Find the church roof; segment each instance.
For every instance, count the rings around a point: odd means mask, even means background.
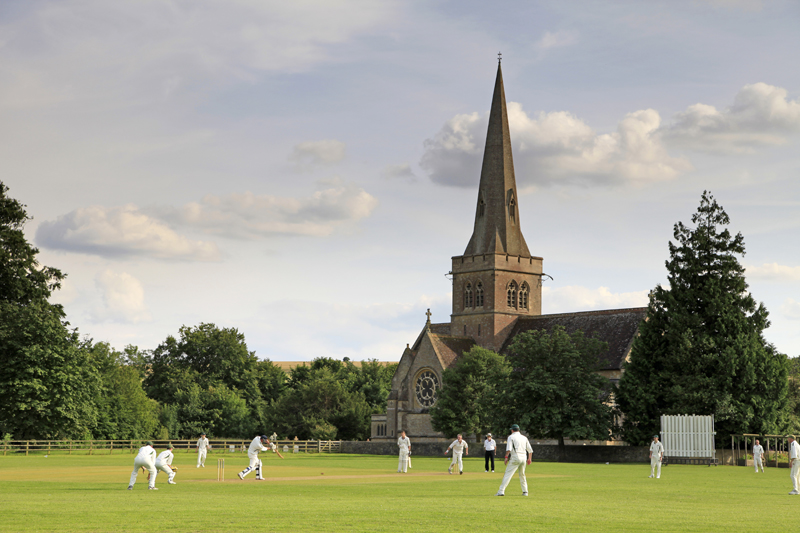
[[[476,345],[475,341],[471,338],[467,337],[459,337],[447,335],[443,335],[431,334],[431,343],[441,362],[443,368],[449,368],[462,356],[464,352],[468,352],[472,347]]]
[[[514,338],[521,333],[533,330],[545,330],[549,332],[557,325],[563,326],[568,334],[580,330],[588,337],[596,337],[603,341],[608,343],[609,347],[606,358],[606,364],[601,370],[616,370],[620,369],[629,352],[634,339],[638,332],[639,325],[643,322],[646,316],[647,308],[631,308],[627,309],[592,311],[522,317],[517,320],[510,334],[507,338],[500,352],[505,354]]]
[[[499,254],[527,257],[531,256],[520,228],[518,202],[505,95],[501,68],[499,63],[490,114],[481,173],[474,229],[464,255]]]

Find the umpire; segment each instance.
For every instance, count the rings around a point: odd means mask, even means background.
[[[485,451],[485,472],[489,472],[489,466],[491,461],[491,472],[494,472],[494,459],[496,451],[496,441],[493,440],[491,433],[488,433],[483,443]]]

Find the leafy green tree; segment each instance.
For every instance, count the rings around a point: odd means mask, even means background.
[[[200,433],[205,432],[212,436],[220,438],[250,438],[256,431],[247,402],[233,390],[222,384],[203,389],[196,383],[191,383],[187,388],[178,390],[175,396],[175,403],[164,406],[161,421],[169,432],[169,438],[195,439]]]
[[[504,428],[515,422],[532,435],[543,438],[557,439],[563,453],[564,439],[608,440],[613,426],[613,410],[610,404],[612,387],[608,379],[596,372],[601,366],[601,356],[609,350],[606,342],[584,336],[583,332],[567,333],[563,327],[557,326],[551,331],[529,331],[517,336],[509,348],[507,356],[508,362],[513,368],[504,391],[500,396],[501,424]]]
[[[57,290],[65,276],[57,269],[40,265],[36,257],[39,251],[28,243],[23,232],[24,225],[29,218],[22,204],[7,195],[8,188],[0,181],[0,362],[0,434],[26,439],[37,438],[83,437],[95,423],[96,413],[94,402],[97,374],[89,361],[89,355],[81,348],[77,332],[68,330],[63,307],[47,302],[53,290]]]
[[[297,435],[302,439],[315,438],[333,438],[363,440],[370,436],[370,417],[372,409],[361,392],[354,392],[349,390],[346,383],[331,368],[339,368],[335,365],[328,365],[322,362],[316,368],[298,367],[308,369],[298,371],[304,377],[301,382],[295,381],[292,387],[276,402],[273,415],[273,422],[279,433],[290,436]]]
[[[148,398],[142,386],[142,382],[138,369],[126,364],[126,355],[111,348],[109,344],[103,342],[92,345],[87,339],[84,343],[99,374],[98,395],[96,401],[98,414],[96,425],[92,432],[94,438],[117,439],[139,439],[154,438],[160,433],[161,425],[158,419],[159,407],[156,401]]]
[[[449,436],[453,436],[459,433],[481,435],[497,429],[497,409],[499,392],[505,387],[511,370],[506,358],[490,350],[475,346],[468,352],[464,353],[455,366],[444,370],[442,378],[442,388],[438,393],[437,403],[430,410],[433,428]]]
[[[751,297],[738,256],[746,253],[742,233],[733,236],[727,228],[729,217],[711,194],[704,191],[697,211],[692,217],[693,228],[678,222],[674,227],[675,244],[669,243],[670,258],[667,262],[669,289],[658,285],[651,293],[646,321],[642,325],[619,385],[618,404],[624,416],[622,429],[624,439],[633,444],[644,444],[659,430],[661,414],[713,414],[719,441],[734,433],[772,433],[788,422],[784,408],[787,392],[787,358],[763,339],[762,331],[769,326],[767,309]]]

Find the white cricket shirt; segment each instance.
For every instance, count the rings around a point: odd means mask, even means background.
[[[206,450],[207,446],[208,446],[209,442],[207,438],[201,438],[203,437],[199,438],[197,442],[197,446],[199,450]]]
[[[173,453],[168,449],[160,453],[156,460],[157,464],[171,465],[174,457]]]
[[[659,460],[663,455],[664,449],[663,444],[659,441],[653,441],[650,447],[650,451],[652,454],[652,458]]]
[[[797,441],[795,441],[791,443],[789,453],[789,458],[792,459],[796,459],[800,458],[800,443],[799,445]]]
[[[485,439],[483,444],[486,451],[492,451],[496,449],[496,441],[494,440]]]
[[[156,453],[153,447],[147,446],[142,446],[138,451],[137,457],[145,459],[150,462],[154,462],[156,457]]]
[[[397,443],[401,452],[408,452],[410,448],[410,439],[406,436],[405,438],[401,437],[399,437]]]
[[[760,457],[764,452],[764,448],[760,445],[754,445],[753,450],[753,454],[754,458],[760,458]]]
[[[468,449],[468,445],[466,441],[462,439],[461,443],[456,439],[449,447],[454,451],[452,452],[459,454],[463,453],[464,450]]]
[[[527,461],[527,453],[532,453],[533,450],[527,437],[526,437],[519,432],[514,432],[507,439],[506,451],[510,452],[509,459],[515,456],[522,461]]]
[[[261,440],[260,436],[256,436],[253,440],[250,445],[248,451],[248,456],[252,457],[257,456],[260,451],[268,451],[269,448],[265,447],[261,444]]]

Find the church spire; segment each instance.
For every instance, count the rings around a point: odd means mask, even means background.
[[[500,61],[498,67],[490,115],[480,180],[478,199],[473,234],[463,255],[504,254],[526,257],[531,256],[520,228],[518,203],[504,89]]]

